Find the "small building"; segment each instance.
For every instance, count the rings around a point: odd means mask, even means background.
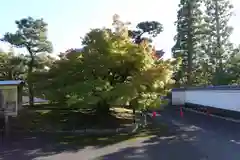
[[[5,81],[0,81],[0,108],[3,109],[4,109],[5,115],[13,116],[17,116],[18,110],[20,110],[22,107],[22,93],[23,89],[24,81],[18,80],[3,80]]]
[[[62,53],[60,53],[60,57],[63,58],[68,58],[66,59],[73,58],[77,58],[81,53],[82,55],[82,53],[84,50],[84,48],[77,48],[73,49],[69,49],[66,51]]]

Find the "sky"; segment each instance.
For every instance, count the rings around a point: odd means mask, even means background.
[[[119,14],[122,21],[130,21],[134,27],[140,21],[152,21],[150,20],[158,21],[163,24],[164,30],[153,42],[157,49],[162,49],[166,52],[165,57],[170,59],[171,55],[171,48],[174,44],[173,38],[176,33],[176,28],[174,25],[174,21],[176,21],[177,15],[178,4],[180,0],[112,0],[37,0],[1,0],[0,19],[1,19],[0,32],[0,37],[2,37],[5,32],[15,32],[16,30],[15,20],[19,20],[26,17],[30,16],[34,18],[43,18],[48,24],[48,35],[49,39],[53,44],[54,50],[53,54],[56,55],[71,48],[81,48],[81,41],[80,37],[82,37],[92,28],[107,26],[111,26],[112,18],[113,14]],[[231,41],[236,44],[240,44],[240,40],[238,37],[240,34],[240,0],[231,0],[235,8],[234,7],[235,16],[230,20],[230,25],[234,27],[234,31],[231,37]],[[0,43],[0,48],[5,50],[8,49],[8,45]]]

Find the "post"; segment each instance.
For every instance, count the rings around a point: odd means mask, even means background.
[[[7,115],[5,115],[5,136],[8,137],[9,133],[9,116]]]
[[[144,105],[144,126],[148,125],[147,124],[147,116],[146,107]]]
[[[144,117],[144,126],[148,125],[147,124],[147,114],[145,112]]]
[[[133,123],[136,124],[136,111],[134,107],[132,111],[133,111]],[[134,106],[135,107],[135,106]]]
[[[5,116],[4,111],[4,96],[2,91],[0,88],[0,128],[1,136],[0,134],[1,138],[2,143],[3,142],[5,129],[5,119],[4,114]]]

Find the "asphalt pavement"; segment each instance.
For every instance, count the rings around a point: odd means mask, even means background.
[[[162,122],[167,123],[173,133],[166,136],[158,137],[150,137],[140,138],[102,147],[95,147],[93,146],[85,147],[70,145],[53,144],[52,138],[58,136],[57,134],[48,134],[31,136],[29,135],[22,139],[16,138],[16,140],[11,140],[11,144],[6,142],[4,145],[0,145],[0,159],[9,160],[63,160],[67,159],[76,160],[124,160],[122,159],[131,160],[240,160],[240,124],[220,119],[185,111],[183,117],[180,116],[179,110],[173,109],[169,109],[160,113],[162,115],[155,118],[155,123]]]

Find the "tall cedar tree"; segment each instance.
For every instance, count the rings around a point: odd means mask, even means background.
[[[197,65],[197,48],[199,45],[199,40],[203,31],[200,29],[203,27],[201,23],[202,19],[202,14],[200,8],[201,2],[198,0],[191,0],[193,1],[185,0],[181,0],[179,6],[179,7],[176,24],[177,28],[177,35],[175,36],[175,40],[176,42],[172,49],[174,59],[175,58],[180,58],[182,59],[182,63],[180,69],[175,72],[174,79],[176,80],[176,84],[179,86],[184,85],[189,85],[187,86],[193,85],[194,81],[193,77],[195,73],[195,69]]]
[[[212,84],[215,85],[225,84],[225,81],[223,80],[225,76],[225,71],[223,63],[226,62],[227,59],[231,57],[231,52],[228,51],[233,47],[229,41],[229,38],[232,32],[233,28],[227,25],[232,15],[232,10],[233,6],[230,2],[229,0],[205,0],[205,14],[206,12],[205,22],[209,24],[208,31],[208,37],[209,41],[208,44],[210,45],[208,49],[209,57],[212,68]]]

